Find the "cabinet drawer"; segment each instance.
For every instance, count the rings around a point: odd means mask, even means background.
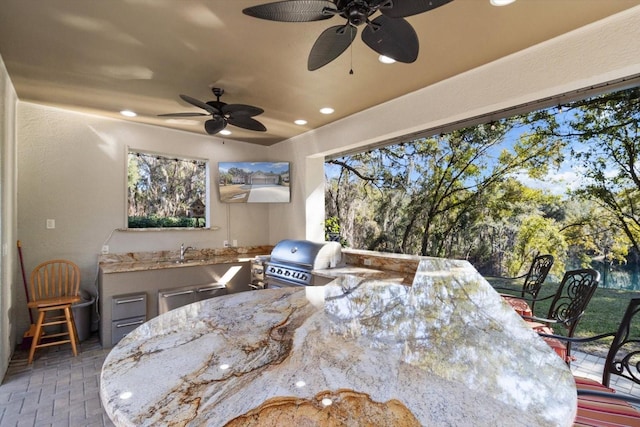
[[[132,318],[117,320],[112,322],[111,334],[112,340],[111,344],[112,346],[118,343],[122,338],[142,324],[146,321],[146,316],[141,316]]]
[[[196,301],[199,301],[219,296],[226,295],[228,292],[224,284],[212,283],[214,284],[198,286],[196,289]]]
[[[112,298],[112,320],[126,319],[128,318],[140,316],[146,317],[146,293],[140,293],[138,294],[119,295]]]

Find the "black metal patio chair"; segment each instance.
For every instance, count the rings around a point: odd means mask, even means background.
[[[600,277],[599,272],[593,269],[578,269],[565,272],[563,278],[554,295],[538,299],[537,301],[545,300],[553,298],[546,317],[529,316],[523,315],[522,318],[527,321],[533,329],[540,333],[552,334],[558,332],[553,329],[562,326],[564,336],[573,337],[575,330],[587,307],[599,283]],[[565,343],[546,340],[564,359],[568,364],[571,360],[571,341]]]
[[[578,403],[577,416],[574,425],[605,426],[613,425],[640,426],[640,411],[632,405],[640,405],[640,397],[616,392],[610,385],[613,376],[618,376],[640,385],[640,315],[640,298],[635,298],[630,300],[617,331],[584,338],[570,337],[553,334],[541,334],[544,338],[559,340],[569,343],[582,343],[591,342],[613,336],[613,340],[609,348],[604,365],[601,382],[574,375],[578,397]]]
[[[525,275],[511,278],[512,280],[524,278],[520,294],[520,298],[528,301],[529,306],[534,314],[535,303],[536,299],[547,276],[554,263],[554,258],[551,254],[537,255],[532,262],[528,271]],[[498,291],[503,291],[509,288],[493,287]],[[501,295],[512,297],[512,295],[502,294]]]

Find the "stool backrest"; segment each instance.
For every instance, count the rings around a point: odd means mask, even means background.
[[[67,296],[76,296],[79,294],[80,282],[80,271],[78,266],[74,263],[68,260],[60,259],[45,261],[34,268],[31,274],[31,299],[34,301],[51,298]]]

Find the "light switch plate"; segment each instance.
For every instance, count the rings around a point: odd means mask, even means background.
[[[46,222],[46,228],[49,229],[55,229],[55,219],[47,219]]]

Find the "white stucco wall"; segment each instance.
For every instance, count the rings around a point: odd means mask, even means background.
[[[323,206],[323,192],[317,190],[323,186],[324,174],[322,163],[311,159],[377,143],[403,135],[418,132],[515,106],[525,104],[557,95],[626,77],[640,74],[640,6],[627,11],[463,74],[370,109],[345,119],[271,147],[270,154],[273,158],[281,158],[292,152],[294,164],[305,165],[305,178],[295,182],[302,196],[294,199],[292,209],[279,211],[277,215],[270,215],[270,239],[274,241],[293,236],[300,238],[321,239],[323,235],[322,220],[318,214],[318,206]]]
[[[267,161],[267,148],[248,143],[227,141],[209,136],[193,134],[119,120],[113,120],[25,102],[18,102],[18,201],[19,209],[18,232],[22,245],[27,274],[40,262],[57,257],[71,259],[81,267],[82,287],[95,295],[98,257],[103,244],[108,244],[111,253],[163,250],[178,250],[181,243],[198,248],[222,247],[224,240],[238,240],[239,245],[265,244],[269,239],[268,224],[269,208],[266,204],[222,205],[218,200],[216,183],[218,161]],[[173,155],[209,159],[211,171],[211,223],[220,230],[158,231],[133,232],[113,231],[126,225],[126,155],[128,146],[145,151]],[[55,229],[46,229],[46,219],[55,219]],[[25,327],[27,318],[21,317]]]
[[[0,217],[0,378],[4,377],[16,339],[17,334],[25,332],[18,327],[19,319],[23,316],[28,319],[27,306],[17,298],[22,289],[17,265],[16,226],[17,209],[16,196],[16,110],[17,96],[6,70],[4,63],[0,57]]]

